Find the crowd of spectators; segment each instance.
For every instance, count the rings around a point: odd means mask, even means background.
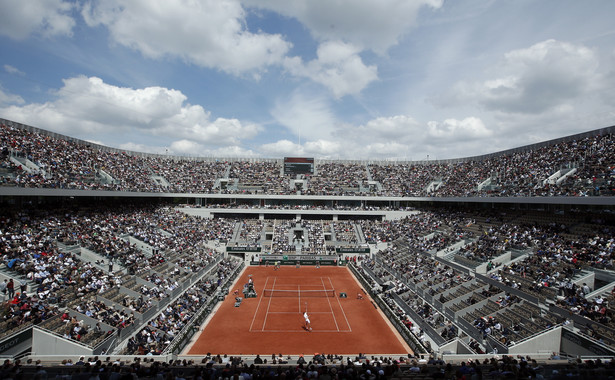
[[[236,189],[227,189],[227,191],[245,192],[255,190],[265,194],[286,194],[292,192],[289,181],[290,177],[284,176],[281,172],[282,167],[279,162],[271,161],[240,161],[234,162],[230,165],[230,171],[229,180],[237,180],[237,184]]]
[[[333,222],[326,220],[303,220],[299,222],[287,220],[274,220],[267,223],[259,224],[260,231],[254,231],[254,222],[249,233],[260,238],[258,245],[262,246],[264,252],[275,254],[285,254],[289,253],[294,254],[300,251],[301,254],[312,255],[330,255],[335,254],[335,246],[356,246],[357,238],[350,233],[342,234],[340,228],[340,234],[339,238],[335,238],[335,228]],[[354,224],[350,222],[346,222],[347,230]],[[272,235],[270,240],[265,240],[268,235]],[[247,225],[242,226],[242,231]]]
[[[74,316],[68,317],[70,310],[117,329],[126,328],[136,321],[135,313],[141,315],[152,307],[152,303],[168,297],[178,287],[214,260],[216,255],[201,239],[209,234],[209,228],[219,232],[235,223],[189,216],[167,207],[146,206],[138,207],[126,204],[115,207],[92,207],[80,209],[29,208],[5,210],[0,218],[0,248],[1,264],[4,274],[16,278],[5,284],[4,289],[10,288],[3,304],[0,323],[7,333],[36,324],[55,316],[61,316],[63,309],[67,317],[62,325],[53,325],[55,331],[69,339],[81,340],[84,335],[91,337],[103,333],[94,331],[99,325],[89,326]],[[143,237],[157,249],[149,253],[138,248],[127,239]],[[138,296],[116,294],[121,285],[142,293]],[[97,300],[97,296],[110,297],[115,305]],[[82,256],[79,251],[88,248],[93,253]],[[226,272],[219,269],[218,278],[223,278]],[[139,275],[142,280],[137,284],[134,275]],[[74,245],[82,246],[75,251]],[[225,263],[222,268],[232,264]]]
[[[375,380],[420,378],[425,379],[447,379],[494,378],[531,379],[608,378],[615,369],[615,361],[597,359],[583,360],[579,358],[571,362],[558,360],[556,355],[551,360],[536,359],[529,356],[513,355],[494,356],[480,360],[469,359],[459,363],[449,363],[434,357],[376,357],[359,354],[358,356],[318,360],[316,355],[312,358],[285,357],[282,363],[260,359],[261,363],[254,359],[238,356],[221,357],[208,355],[201,360],[181,359],[166,361],[136,357],[132,360],[122,360],[112,357],[80,357],[77,362],[67,359],[56,365],[50,365],[39,360],[6,360],[0,368],[0,377],[13,379],[30,378],[82,379],[88,378],[111,379],[223,379],[323,379]]]
[[[222,260],[214,272],[198,282],[183,293],[173,302],[168,305],[140,331],[128,340],[125,354],[154,355],[161,354],[164,350],[193,317],[199,309],[211,301],[219,287],[238,265],[238,260]]]
[[[612,134],[600,134],[595,136],[573,138],[488,156],[482,159],[463,159],[446,162],[406,162],[368,163],[324,162],[316,165],[315,174],[305,174],[303,178],[307,185],[299,191],[304,195],[438,196],[450,197],[487,196],[567,196],[614,195],[615,157]],[[282,160],[244,160],[228,161],[213,159],[185,159],[132,153],[103,149],[76,140],[52,137],[43,130],[33,131],[2,125],[0,131],[1,172],[3,185],[67,189],[186,193],[212,193],[297,194],[297,188],[291,186],[293,175],[283,175]]]
[[[358,193],[365,184],[368,178],[367,169],[365,165],[345,163],[325,163],[318,165],[316,172],[312,175],[308,176],[308,188],[303,193],[307,195],[352,195]]]
[[[258,220],[249,219],[241,221],[239,236],[234,240],[239,244],[243,246],[259,246],[261,242],[265,240],[262,235],[263,234],[264,220]]]
[[[301,227],[307,234],[307,244],[302,252],[307,254],[324,255],[328,253],[325,241],[325,230],[331,237],[331,224],[327,221],[308,221],[306,220],[301,222]]]
[[[348,221],[334,221],[332,224],[334,235],[335,233],[335,239],[338,240],[343,241],[349,244],[355,244],[359,243],[358,235],[355,229],[355,223]]]
[[[129,313],[118,307],[110,306],[101,301],[96,301],[95,297],[90,297],[89,299],[85,298],[77,299],[71,308],[84,315],[98,320],[110,326],[115,326],[119,328],[124,328],[135,322],[135,317],[134,312]]]
[[[486,268],[489,277],[506,285],[593,321],[610,329],[615,329],[611,304],[615,296],[595,295],[588,297],[594,284],[581,283],[582,271],[594,268],[611,269],[615,243],[611,226],[613,221],[609,214],[572,213],[547,217],[539,213],[513,213],[471,217],[459,212],[433,212],[427,211],[395,221],[361,221],[361,228],[370,242],[386,240],[393,243],[378,252],[372,260],[368,258],[361,261],[362,268],[367,268],[376,279],[385,285],[386,294],[395,293],[426,323],[445,337],[450,337],[449,321],[443,316],[445,306],[456,312],[481,300],[490,299],[488,313],[520,303],[519,298],[457,271],[446,264],[447,259],[454,263],[459,255],[477,262],[490,264]],[[537,309],[527,316],[525,328],[514,315],[524,315],[531,305],[525,304],[511,312],[514,316],[506,316],[514,323],[487,318],[490,314],[472,320],[479,331],[492,335],[505,345],[514,344],[513,335],[520,339],[562,322],[543,313]],[[400,319],[421,342],[428,347],[426,333],[389,296],[384,298]],[[453,245],[460,236],[469,241],[458,250],[455,257],[436,259],[433,255],[444,247]],[[513,248],[522,256],[501,266],[490,261]],[[615,336],[607,330],[594,331],[590,326],[588,334],[610,344]],[[429,296],[433,302],[427,303],[419,294]],[[478,231],[476,237],[468,233],[469,228]],[[436,299],[442,307],[433,308]],[[462,261],[461,265],[468,266],[468,261]],[[451,250],[444,249],[444,256]]]
[[[333,202],[329,205],[313,204],[290,204],[286,203],[274,204],[268,203],[261,206],[260,202],[249,199],[239,199],[226,203],[209,203],[206,205],[183,204],[184,207],[198,208],[205,207],[215,209],[219,209],[274,210],[295,210],[299,211],[308,210],[322,210],[367,211],[411,211],[415,209],[412,207],[392,206],[380,205],[379,206],[366,204],[357,205],[353,204],[342,204],[337,201]],[[214,198],[209,201],[216,201]]]
[[[590,234],[575,234],[574,226],[509,220],[483,224],[461,213],[427,211],[395,221],[363,220],[343,223],[301,222],[301,227],[309,233],[304,253],[327,253],[325,232],[352,240],[356,225],[360,240],[370,243],[404,241],[404,251],[393,245],[378,253],[380,265],[368,260],[364,264],[383,279],[392,281],[393,291],[401,296],[413,310],[435,328],[444,329],[448,338],[455,330],[439,311],[414,298],[407,284],[412,284],[434,297],[469,280],[451,267],[429,256],[466,240],[471,241],[456,252],[459,257],[482,263],[489,262],[511,248],[529,250],[527,257],[499,268],[488,267],[490,277],[515,289],[544,296],[566,310],[605,325],[612,323],[608,300],[601,297],[587,299],[587,290],[572,280],[583,268],[613,269],[614,231],[608,224]],[[121,283],[119,273],[109,273],[93,263],[84,262],[73,253],[59,250],[55,243],[78,244],[115,263],[120,271],[138,275],[155,286],[141,285],[139,291],[147,298],[162,299],[179,286],[183,276],[196,272],[212,260],[212,252],[206,249],[206,241],[231,240],[239,220],[194,218],[169,208],[146,208],[120,210],[96,210],[5,214],[0,217],[2,263],[17,276],[32,282],[30,292],[12,298],[3,320],[14,326],[41,320],[58,313],[56,305],[72,291],[80,297],[79,312],[94,314],[105,308],[87,303],[87,297],[104,292]],[[615,156],[611,148],[613,136],[609,134],[546,145],[539,148],[491,157],[485,161],[466,161],[431,164],[323,164],[313,176],[307,175],[308,190],[318,194],[343,195],[359,193],[367,181],[377,181],[382,187],[372,195],[416,196],[555,196],[612,195],[612,181]],[[218,179],[228,177],[248,187],[264,186],[265,193],[284,194],[291,179],[282,174],[279,162],[175,160],[99,150],[70,140],[52,138],[44,134],[3,126],[1,130],[3,168],[14,174],[3,179],[3,185],[100,190],[186,192],[213,192]],[[272,228],[273,242],[270,248],[273,253],[295,252],[291,222],[255,222],[240,228],[239,241],[255,245],[268,228]],[[159,316],[148,329],[159,336],[154,347],[146,340],[148,352],[159,352],[185,323],[169,305],[168,314]],[[559,184],[554,184],[549,177],[560,169],[575,169]],[[130,236],[154,248],[149,254],[124,237]],[[144,303],[136,298],[122,306],[142,310]],[[160,328],[160,318],[174,322],[168,327]],[[220,192],[246,191],[233,185]],[[36,166],[26,167],[25,157]],[[273,208],[308,207],[281,205]],[[262,206],[238,205],[246,209]],[[20,168],[11,157],[22,163]]]
[[[294,253],[296,250],[296,246],[292,242],[293,237],[290,236],[291,227],[293,226],[294,222],[288,221],[280,221],[276,220],[269,223],[266,227],[272,230],[272,239],[271,244],[268,248],[271,253],[275,254]]]

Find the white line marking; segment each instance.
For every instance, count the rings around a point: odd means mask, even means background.
[[[298,300],[299,312],[301,315],[301,298],[300,285],[297,285],[298,291]],[[307,306],[306,308],[306,313],[307,311]]]
[[[335,314],[332,308],[332,306],[329,298],[327,295],[327,299],[334,322],[336,326],[337,331],[340,331],[339,326],[337,322]],[[326,288],[323,277],[321,277],[321,281],[323,286],[323,290],[326,291]],[[331,283],[330,277],[329,280]]]
[[[278,311],[280,312],[274,311],[270,311],[269,314],[295,314],[296,316],[296,312],[290,312]],[[308,314],[331,314],[331,312],[311,312]]]
[[[338,303],[343,314],[350,332],[352,331],[352,329],[346,315],[344,310],[338,297],[336,297]],[[330,283],[332,288],[333,288],[333,285],[331,280],[329,276],[328,278]]]
[[[257,304],[257,307],[255,311],[251,325],[249,330],[250,332],[252,331],[254,322],[260,306],[260,304],[263,298],[262,294]],[[264,287],[265,289],[268,282],[270,277],[268,276],[266,280],[266,282]]]
[[[271,301],[273,297],[272,296],[269,300],[265,317],[263,323],[261,331],[264,331],[267,319],[269,313],[269,309],[271,304]],[[272,289],[276,288],[275,287],[275,282],[276,284],[277,277],[275,277],[274,280]]]
[[[301,333],[305,334],[305,330],[301,329],[303,330],[266,330],[260,331],[258,332],[269,333]],[[310,332],[313,333],[349,333],[353,331],[349,330],[314,330]]]

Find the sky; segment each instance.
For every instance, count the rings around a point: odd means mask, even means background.
[[[204,157],[277,158],[295,156],[351,160],[429,160],[475,156],[596,129],[615,125],[615,0],[130,0],[80,1],[58,0],[0,0],[0,117],[104,145],[132,151]]]

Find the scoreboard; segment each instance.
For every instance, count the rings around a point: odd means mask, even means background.
[[[308,174],[314,174],[314,158],[294,157],[284,157],[284,175]]]

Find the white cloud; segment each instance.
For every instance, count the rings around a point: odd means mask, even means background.
[[[388,142],[380,142],[369,144],[360,150],[361,154],[358,158],[372,157],[375,158],[390,158],[411,159],[406,155],[410,152],[416,153],[416,150],[410,145],[405,144],[397,141],[390,141]]]
[[[552,111],[575,103],[599,86],[601,75],[598,70],[598,61],[594,51],[584,46],[553,40],[548,40],[536,44],[528,48],[511,51],[504,56],[503,62],[491,68],[492,78],[479,82],[457,82],[449,92],[433,100],[438,106],[456,106],[477,103],[487,110],[504,113],[535,114]]]
[[[407,115],[395,115],[395,116],[375,118],[360,126],[344,125],[338,128],[334,134],[337,140],[344,143],[344,150],[353,150],[360,153],[356,156],[363,158],[388,158],[393,157],[405,159],[422,159],[429,154],[433,157],[435,152],[442,151],[441,156],[445,153],[447,158],[453,158],[455,153],[462,157],[469,147],[475,148],[476,143],[485,141],[493,136],[492,131],[488,130],[480,119],[476,117],[468,117],[462,120],[452,119],[447,119],[441,122],[437,121],[431,121],[425,124],[417,121],[412,117]],[[347,145],[353,149],[346,149]]]
[[[0,106],[4,105],[13,104],[22,104],[25,102],[24,101],[22,97],[17,95],[6,93],[0,86]]]
[[[381,117],[370,120],[361,125],[340,124],[327,138],[306,139],[301,145],[287,140],[280,140],[276,142],[262,145],[258,150],[267,156],[306,155],[320,158],[365,159],[377,159],[422,160],[428,156],[432,158],[454,158],[467,156],[468,151],[487,153],[491,152],[490,147],[494,138],[494,133],[486,127],[482,120],[472,116],[460,120],[452,119],[422,123],[407,115],[398,115],[389,117]]]
[[[246,29],[246,13],[237,0],[208,0],[200,1],[178,0],[138,0],[127,2],[115,0],[101,2],[85,3],[82,14],[88,26],[102,25],[108,28],[114,41],[120,44],[134,49],[151,58],[178,57],[190,63],[205,67],[214,68],[234,74],[239,74],[252,71],[257,72],[263,70],[266,66],[279,63],[292,45],[277,34],[253,33]]]
[[[14,75],[24,76],[25,74],[25,73],[11,65],[6,64],[2,66],[7,73]]]
[[[483,122],[479,118],[473,117],[469,117],[461,120],[453,119],[447,119],[442,122],[433,121],[427,122],[427,133],[429,137],[439,140],[456,141],[473,140],[479,138],[486,138],[493,135],[493,131],[486,128]]]
[[[418,137],[426,127],[417,122],[411,117],[403,115],[377,118],[369,121],[362,125],[341,124],[337,122],[329,115],[329,111],[325,104],[317,101],[312,105],[301,96],[294,96],[300,98],[290,106],[283,104],[279,105],[280,110],[287,111],[288,122],[302,123],[306,120],[318,120],[322,117],[329,126],[327,132],[319,131],[314,132],[308,125],[304,127],[310,132],[303,136],[301,145],[287,140],[280,140],[276,142],[263,145],[258,149],[266,155],[279,157],[286,155],[309,155],[321,158],[339,158],[358,159],[392,157],[402,157],[407,154],[409,147],[414,144],[419,148],[423,141]],[[319,111],[305,115],[297,113],[308,109]]]
[[[154,146],[143,144],[136,143],[132,142],[127,142],[125,143],[119,144],[118,148],[128,151],[137,152],[151,153],[158,154],[165,154],[169,153],[168,148],[160,146]],[[99,144],[106,145],[103,143],[97,143]]]
[[[312,35],[319,41],[340,40],[361,48],[383,53],[390,47],[398,43],[401,37],[415,25],[419,10],[426,5],[436,9],[442,6],[442,0],[298,0],[289,1],[282,0],[242,0],[245,5],[271,10],[285,16],[295,18],[309,29]]]
[[[309,62],[305,63],[298,57],[289,58],[285,60],[284,66],[292,75],[306,77],[328,88],[336,98],[351,94],[357,94],[360,92],[372,82],[378,79],[377,66],[366,66],[359,55],[359,49],[353,45],[339,41],[328,41],[319,46],[317,52],[317,58]]]
[[[248,158],[257,156],[253,151],[245,149],[239,146],[226,146],[222,148],[212,149],[206,145],[200,144],[190,140],[183,139],[171,142],[169,146],[154,146],[130,142],[126,143],[120,144],[119,148],[129,151],[151,153],[172,156],[207,157],[225,158],[236,157]]]
[[[252,150],[245,149],[239,146],[226,146],[222,148],[213,149],[197,142],[185,139],[174,141],[170,144],[167,153],[177,155],[204,157],[210,156],[223,158],[226,157],[251,157],[256,155]]]
[[[181,140],[173,141],[170,146],[170,150],[175,153],[182,155],[192,154],[206,150],[203,145],[191,140],[183,139]]]
[[[261,145],[258,150],[266,156],[274,157],[293,156],[313,156],[323,158],[337,157],[344,154],[346,147],[342,142],[322,139],[307,141],[301,145],[297,144],[285,139],[274,142]]]
[[[0,34],[5,35],[16,40],[22,40],[35,33],[48,37],[55,36],[68,36],[72,35],[72,30],[75,25],[75,21],[70,14],[75,5],[62,0],[30,0],[26,1],[4,0],[0,0]]]
[[[332,157],[337,155],[344,154],[343,150],[345,149],[344,143],[340,141],[333,141],[321,139],[314,141],[309,141],[304,144],[305,150],[308,154],[320,156]]]
[[[606,65],[609,69],[605,74],[603,78],[602,84],[602,88],[600,92],[600,95],[603,102],[610,106],[615,106],[615,51],[612,51],[610,55],[607,59],[607,63]],[[610,111],[611,115],[614,111]]]
[[[288,156],[303,156],[306,154],[303,146],[294,143],[288,140],[284,139],[276,142],[264,144],[259,147],[259,151],[263,152],[265,156],[277,157]]]
[[[148,87],[140,89],[124,88],[106,84],[100,78],[81,76],[64,80],[64,86],[56,92],[57,99],[43,104],[29,104],[22,106],[11,106],[0,108],[0,112],[7,118],[74,136],[86,132],[90,135],[104,132],[108,136],[115,134],[125,134],[134,130],[144,136],[161,136],[174,141],[183,139],[206,145],[211,148],[219,146],[238,145],[241,140],[252,138],[261,131],[261,127],[254,124],[242,124],[239,120],[220,118],[210,121],[210,114],[200,106],[186,103],[187,97],[179,91],[160,87]]]
[[[405,141],[416,132],[423,128],[414,118],[406,115],[398,115],[389,117],[380,117],[370,120],[366,123],[357,127],[347,125],[340,128],[336,133],[338,137],[351,138],[357,142],[363,144],[372,144],[376,142],[388,144],[391,140],[400,141]]]
[[[260,157],[259,154],[249,149],[246,149],[240,146],[229,146],[212,150],[210,149],[205,151],[206,156],[225,158],[230,157],[237,158],[241,158]],[[196,153],[197,155],[202,156],[204,155]]]
[[[331,111],[329,102],[324,97],[314,96],[296,91],[290,98],[278,100],[271,111],[271,115],[275,118],[278,123],[285,127],[296,136],[300,137],[305,140],[314,140],[320,138],[325,138],[330,135],[334,128],[336,123],[335,117]]]

